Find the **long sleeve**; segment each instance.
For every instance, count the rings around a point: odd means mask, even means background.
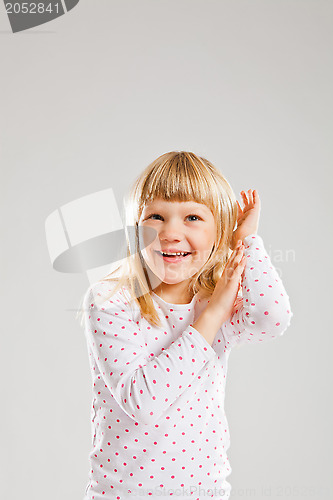
[[[222,334],[225,341],[225,348],[230,348],[236,345],[261,342],[281,336],[289,326],[293,315],[288,296],[280,277],[273,265],[270,258],[265,249],[262,238],[255,233],[244,238],[245,252],[247,261],[242,282],[242,299],[227,322],[223,324],[215,340],[215,344],[223,344]]]
[[[84,301],[85,321],[85,335],[97,366],[108,390],[125,413],[134,420],[146,424],[154,424],[195,379],[197,375],[207,362],[215,356],[215,351],[199,332],[190,325],[185,329],[183,333],[157,356],[152,358],[147,349],[144,336],[136,322],[132,318],[130,308],[121,294],[117,294],[99,306],[95,299],[99,294],[95,284],[87,290]]]

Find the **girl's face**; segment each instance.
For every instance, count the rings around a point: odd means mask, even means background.
[[[144,259],[149,268],[158,279],[158,283],[163,282],[163,290],[170,292],[168,296],[181,297],[188,296],[187,284],[190,278],[201,269],[208,259],[214,244],[216,233],[216,226],[213,214],[207,206],[193,201],[185,202],[171,202],[156,198],[154,201],[146,205],[139,221],[139,226],[153,228],[157,233],[156,239],[145,248],[145,242],[140,243],[140,248]],[[172,253],[177,252],[190,252],[186,257],[174,257],[164,258],[160,252]]]

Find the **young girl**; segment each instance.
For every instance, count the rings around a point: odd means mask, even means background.
[[[90,286],[85,295],[83,305],[86,336],[93,382],[92,425],[93,444],[89,458],[90,472],[84,500],[119,500],[168,496],[201,500],[209,498],[224,500],[229,498],[231,486],[227,479],[232,470],[228,460],[229,431],[224,409],[224,401],[228,359],[232,347],[246,343],[261,342],[281,336],[290,324],[292,314],[288,296],[280,278],[265,250],[262,238],[257,234],[261,202],[256,190],[242,191],[243,209],[225,178],[209,161],[190,152],[177,151],[164,154],[147,167],[135,182],[126,205],[126,227],[135,227],[135,248],[131,250],[128,238],[128,257],[123,264],[117,277],[108,276]]]

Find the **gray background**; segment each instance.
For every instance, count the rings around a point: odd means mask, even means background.
[[[235,349],[230,356],[226,401],[226,410],[232,436],[229,457],[233,471],[230,477],[233,498],[287,498],[319,500],[332,498],[332,393],[331,260],[332,238],[331,228],[332,108],[332,2],[319,0],[234,1],[186,0],[81,1],[74,10],[51,23],[13,35],[4,8],[0,3],[1,77],[0,112],[1,134],[1,355],[1,497],[6,499],[47,500],[81,500],[88,480],[88,455],[91,444],[90,424],[91,380],[84,334],[74,316],[81,297],[89,283],[85,274],[61,274],[51,268],[43,226],[48,215],[65,203],[112,186],[119,206],[131,183],[147,164],[164,152],[177,149],[193,151],[210,159],[229,180],[239,201],[241,189],[258,189],[262,204],[259,232],[288,292],[294,316],[285,336],[269,343]]]

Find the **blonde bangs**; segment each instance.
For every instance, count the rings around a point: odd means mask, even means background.
[[[159,198],[165,201],[176,201],[181,202],[192,201],[203,204],[209,207],[213,214],[219,211],[220,207],[220,198],[216,186],[218,180],[215,175],[214,168],[211,168],[208,161],[199,157],[189,152],[172,152],[161,156],[150,165],[143,174],[142,186],[137,186],[137,207],[139,207],[139,218],[143,209],[146,204]]]

